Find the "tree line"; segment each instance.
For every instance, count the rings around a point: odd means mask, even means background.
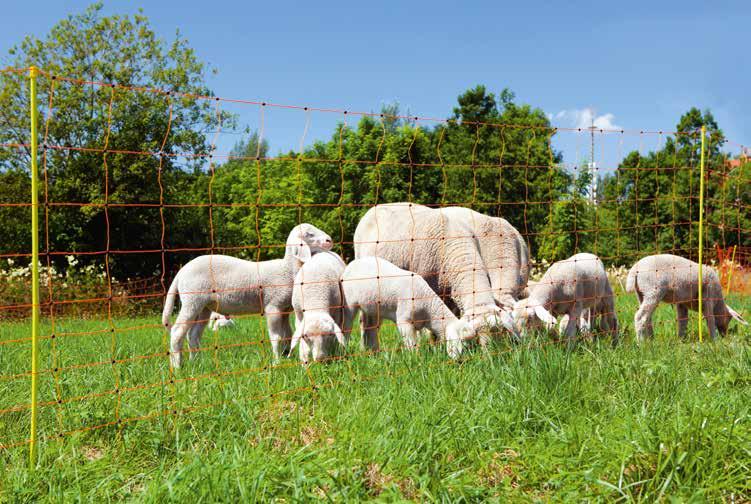
[[[53,27],[45,39],[26,38],[9,53],[11,67],[37,66],[46,70],[39,87],[40,125],[51,114],[48,130],[40,133],[40,151],[46,176],[41,200],[53,203],[43,209],[43,250],[79,252],[114,251],[145,252],[110,255],[111,272],[118,278],[147,277],[162,271],[162,249],[181,249],[164,255],[170,271],[205,249],[256,259],[279,257],[286,234],[297,222],[308,221],[328,231],[349,257],[354,229],[361,215],[373,204],[407,200],[428,205],[459,204],[506,218],[524,234],[535,257],[556,261],[580,250],[596,252],[610,263],[628,264],[642,251],[678,251],[688,255],[697,248],[699,136],[695,132],[703,125],[709,129],[706,206],[708,244],[749,246],[749,208],[748,163],[728,173],[723,154],[724,135],[709,111],[690,110],[680,118],[676,131],[686,133],[668,137],[661,149],[649,153],[629,152],[614,171],[601,177],[596,195],[588,194],[590,172],[565,170],[562,154],[553,147],[556,132],[542,109],[519,103],[509,89],[496,94],[479,85],[463,92],[444,123],[429,127],[400,117],[398,106],[385,106],[380,114],[362,117],[355,126],[337,125],[330,135],[302,151],[270,156],[268,144],[252,132],[234,146],[229,161],[207,165],[212,133],[220,121],[225,128],[236,124],[238,118],[226,113],[219,117],[209,100],[74,83],[50,76],[72,76],[83,80],[162,89],[197,96],[213,96],[205,81],[210,69],[179,34],[170,44],[158,38],[145,16],[104,16],[98,3],[79,15],[70,16]],[[30,251],[28,207],[11,206],[29,201],[29,147],[0,149],[0,219],[5,223],[0,255]],[[28,144],[28,94],[26,76],[4,72],[0,76],[0,144]],[[82,261],[102,261],[102,255],[81,256]],[[49,146],[68,145],[78,149],[53,149],[43,145],[45,137]],[[181,159],[176,153],[195,154]]]

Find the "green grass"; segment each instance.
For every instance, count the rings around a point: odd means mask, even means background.
[[[27,469],[27,446],[0,449],[0,499],[9,501],[66,500],[226,501],[307,500],[464,500],[475,501],[652,500],[672,496],[684,502],[751,499],[751,350],[748,330],[735,327],[727,339],[701,345],[695,342],[696,320],[692,313],[691,342],[676,339],[673,308],[662,306],[656,314],[657,339],[637,348],[631,334],[635,298],[625,295],[618,300],[619,318],[627,336],[616,349],[606,341],[584,342],[571,352],[540,336],[515,348],[500,340],[487,354],[473,349],[458,363],[452,363],[441,349],[425,348],[414,354],[393,350],[374,356],[360,355],[358,337],[352,342],[348,358],[304,369],[290,359],[273,369],[262,323],[256,318],[240,320],[236,329],[204,334],[203,355],[172,376],[164,355],[110,364],[113,355],[118,360],[165,352],[165,339],[157,318],[116,320],[114,338],[106,320],[56,320],[54,340],[43,340],[41,368],[65,368],[41,377],[40,400],[54,402],[40,409],[40,460],[33,472]],[[0,344],[0,411],[20,405],[20,410],[0,412],[0,445],[23,441],[28,435],[28,376],[8,378],[28,370],[29,342]],[[28,323],[0,323],[0,343],[28,337]],[[392,326],[381,331],[387,346],[397,345]],[[731,303],[747,314],[751,302],[732,298]],[[80,429],[111,423],[119,418],[126,421],[90,430]],[[237,342],[245,346],[212,350]],[[64,334],[101,331],[92,335]]]

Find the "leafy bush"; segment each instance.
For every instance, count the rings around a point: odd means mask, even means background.
[[[67,255],[66,260],[67,264],[61,268],[52,265],[48,267],[40,263],[39,270],[40,302],[43,315],[81,317],[86,318],[106,314],[109,303],[113,316],[133,316],[147,312],[151,313],[161,305],[162,297],[161,281],[159,277],[121,281],[107,274],[104,265],[88,264],[82,265],[74,255]],[[0,319],[28,317],[31,307],[31,291],[32,273],[30,264],[22,265],[10,258],[0,263],[0,275],[4,279],[0,284],[0,296],[2,300],[0,307]]]

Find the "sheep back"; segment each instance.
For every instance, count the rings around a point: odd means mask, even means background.
[[[398,267],[421,275],[434,292],[447,301],[450,296],[462,313],[475,306],[495,305],[488,275],[479,250],[477,241],[471,228],[455,219],[450,219],[439,211],[420,205],[408,203],[395,203],[376,206],[367,211],[358,224],[354,237],[356,258],[376,256],[386,259]]]
[[[698,276],[699,264],[683,257],[670,254],[660,254],[645,257],[636,262],[629,272],[629,278],[633,278],[633,290],[641,296],[650,295],[659,297],[660,300],[670,304],[685,304],[694,310],[698,309]],[[705,265],[702,269],[702,297],[706,303],[718,302],[724,304],[723,295],[719,277],[715,269]]]
[[[562,315],[569,312],[570,307],[574,302],[579,301],[584,309],[594,307],[603,296],[612,296],[612,292],[603,263],[596,255],[587,253],[576,254],[565,260],[554,263],[545,273],[539,282],[530,288],[531,293],[530,298],[543,305],[554,315]]]
[[[303,311],[324,311],[329,313],[338,325],[342,324],[341,310],[343,305],[343,301],[339,281],[345,267],[343,260],[334,252],[321,252],[316,254],[302,266],[295,276],[292,298],[292,304],[299,318],[302,318]]]
[[[512,307],[514,303],[522,293],[528,281],[529,267],[529,255],[526,243],[517,229],[504,219],[497,217],[492,217],[464,207],[448,207],[440,209],[443,215],[459,220],[470,227],[477,238],[480,254],[489,276],[494,298],[500,306]]]

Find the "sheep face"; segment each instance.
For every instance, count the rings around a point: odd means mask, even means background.
[[[295,227],[290,233],[287,240],[286,247],[288,252],[299,260],[304,263],[313,255],[319,252],[331,250],[333,242],[329,235],[311,224],[304,223]]]
[[[506,327],[508,317],[504,315],[508,313],[496,305],[485,305],[481,306],[475,306],[468,312],[462,318],[468,322],[475,332],[484,328],[492,328],[500,326]]]
[[[446,343],[448,356],[455,359],[458,358],[463,351],[464,341],[473,338],[475,334],[475,331],[469,323],[460,319],[449,324],[446,328]]]
[[[727,333],[730,321],[732,318],[744,325],[748,324],[742,317],[740,314],[727,305],[723,303],[718,310],[721,313],[715,313],[715,322],[719,333],[724,337]]]
[[[512,317],[510,312],[495,305],[489,305],[472,307],[471,311],[465,313],[461,320],[467,322],[470,326],[474,335],[478,336],[481,345],[484,346],[490,339],[493,335],[497,335],[501,327],[516,335]]]
[[[296,329],[291,346],[293,350],[299,343],[299,356],[302,363],[307,364],[312,361],[317,362],[324,360],[331,356],[336,352],[338,345],[343,348],[346,344],[341,330],[331,317],[327,316],[307,316],[303,321],[300,327]]]
[[[515,304],[512,314],[515,333],[519,335],[524,335],[528,329],[537,329],[543,327],[548,330],[552,330],[555,326],[555,319],[545,307],[538,303],[527,298],[519,300]]]

